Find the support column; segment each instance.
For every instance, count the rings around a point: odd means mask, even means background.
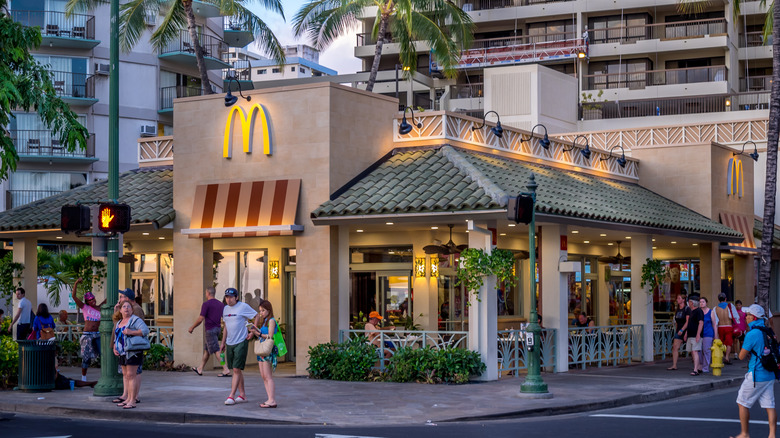
[[[754,286],[755,280],[754,258],[752,254],[750,255],[736,255],[734,259],[734,295],[741,297],[743,303],[753,303],[755,294]],[[720,291],[719,287],[714,293],[715,299]],[[712,303],[717,303],[717,299],[709,301]]]
[[[484,281],[479,293],[479,301],[473,293],[469,294],[470,309],[469,314],[469,344],[471,349],[478,352],[486,366],[486,371],[477,379],[484,381],[498,380],[497,343],[497,309],[496,280],[495,276],[484,277]],[[468,221],[469,237],[469,248],[481,249],[490,255],[492,248],[492,234],[487,228],[485,224],[476,224],[472,221]]]
[[[721,290],[721,263],[719,251],[717,243],[705,242],[699,243],[700,273],[700,292],[702,296],[708,297],[710,303],[717,303],[717,296]],[[753,302],[752,298],[752,294],[748,300],[736,293],[734,299],[741,299],[747,305]]]
[[[174,353],[174,363],[196,366],[200,363],[203,351],[204,332],[201,326],[189,334],[188,329],[200,314],[200,310],[205,297],[205,288],[214,284],[213,260],[213,240],[191,238],[176,232],[173,237],[173,242],[175,261],[174,289],[177,293],[174,309],[173,326],[176,334]],[[218,296],[225,291],[218,291]]]
[[[338,249],[337,253],[338,265],[338,281],[339,285],[338,292],[338,330],[349,330],[350,304],[350,284],[349,277],[350,273],[349,268],[350,259],[349,244],[349,226],[338,226]]]
[[[568,252],[560,250],[560,238],[564,229],[561,225],[555,224],[541,226],[539,234],[540,262],[540,285],[539,298],[543,302],[542,311],[542,327],[549,329],[557,329],[556,346],[556,366],[557,372],[568,372],[568,312],[567,293],[568,287],[567,274],[559,272],[559,262],[562,256],[566,257]],[[532,242],[530,248],[533,252],[533,243]]]
[[[17,280],[21,283],[21,287],[25,290],[25,296],[31,303],[33,312],[37,311],[38,304],[37,281],[37,238],[33,237],[26,237],[22,238],[13,238],[13,262],[24,264],[23,276]],[[14,293],[13,298],[13,307],[10,316],[12,320],[18,311],[18,302]],[[16,338],[16,325],[13,329],[14,340]]]
[[[643,347],[642,352],[644,362],[650,362],[654,361],[653,352],[653,297],[649,290],[649,286],[641,287],[641,280],[642,266],[646,263],[646,259],[653,257],[652,248],[652,235],[633,235],[631,243],[631,324],[640,324],[644,326],[643,337]],[[633,360],[640,359],[636,356]]]
[[[435,258],[440,256],[425,254],[423,247],[433,241],[433,236],[429,233],[416,233],[412,239],[413,247],[413,267],[416,259],[423,258],[425,261],[425,273],[424,277],[418,277],[413,268],[412,275],[412,284],[414,293],[412,305],[409,314],[415,318],[414,321],[421,326],[423,330],[434,331],[438,330],[439,303],[438,288],[438,278],[431,275]]]

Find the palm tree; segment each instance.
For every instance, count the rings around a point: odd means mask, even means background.
[[[77,254],[63,253],[56,254],[45,250],[38,250],[38,277],[45,277],[45,283],[50,304],[58,307],[60,303],[60,290],[64,287],[72,292],[75,296],[83,297],[84,293],[92,291],[94,282],[98,282],[105,276],[106,270],[105,265],[102,261],[92,260],[91,249],[83,248]],[[73,290],[73,286],[78,278],[89,279],[80,284],[78,290]]]
[[[774,233],[774,222],[776,206],[778,148],[778,136],[780,132],[780,28],[772,26],[774,22],[780,22],[780,2],[772,2],[767,12],[764,30],[764,36],[772,35],[773,57],[772,63],[773,67],[770,96],[770,109],[767,132],[766,178],[764,190],[764,207],[758,278],[757,303],[768,310],[772,259],[772,248]],[[684,12],[699,12],[707,2],[690,0],[681,0],[680,9]],[[743,0],[732,0],[733,17],[739,17],[740,6]],[[766,0],[761,0],[761,5],[766,6]]]
[[[297,37],[307,35],[317,49],[323,50],[337,38],[359,23],[359,17],[364,9],[377,6],[377,14],[372,34],[377,44],[366,90],[371,92],[375,83],[383,47],[388,31],[396,38],[400,47],[400,59],[406,70],[416,71],[417,63],[417,51],[414,41],[426,41],[432,49],[446,76],[453,77],[457,74],[455,67],[462,50],[468,48],[473,38],[473,23],[469,15],[453,2],[448,0],[311,0],[300,8],[294,19],[294,32]]]
[[[203,94],[213,94],[204,60],[205,53],[199,37],[193,9],[193,0],[132,0],[120,6],[119,29],[120,48],[127,53],[134,47],[147,29],[145,17],[149,11],[164,11],[163,21],[152,34],[150,40],[153,47],[159,52],[171,42],[180,37],[181,31],[186,28],[189,33],[198,67]],[[254,0],[200,0],[201,2],[218,7],[222,15],[234,17],[246,29],[253,33],[257,46],[282,66],[285,60],[284,49],[272,31],[263,20],[247,9],[245,5]],[[66,10],[68,14],[78,10],[88,10],[109,0],[68,0]],[[264,7],[284,17],[281,0],[259,0]]]

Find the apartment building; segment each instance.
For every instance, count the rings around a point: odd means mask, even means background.
[[[10,13],[13,19],[26,25],[40,27],[43,38],[42,44],[33,54],[36,59],[50,66],[56,90],[78,115],[90,133],[86,149],[68,153],[34,113],[16,112],[9,128],[20,157],[17,170],[0,185],[0,210],[13,208],[94,181],[107,178],[108,164],[109,51],[110,31],[109,6],[105,4],[86,12],[65,17],[66,0],[11,0]],[[201,94],[201,80],[197,69],[193,46],[187,31],[157,53],[147,39],[162,20],[162,11],[148,11],[146,20],[149,30],[130,53],[120,53],[119,167],[121,172],[138,166],[137,138],[147,136],[168,136],[173,134],[173,99]],[[206,52],[206,61],[212,89],[222,91],[221,69],[231,66],[222,59],[230,46],[243,47],[253,40],[252,34],[245,31],[229,17],[222,17],[216,7],[194,0],[194,8],[201,42]]]
[[[471,16],[477,26],[472,47],[461,55],[458,79],[443,79],[427,44],[419,43],[418,72],[436,78],[433,93],[420,84],[407,87],[414,94],[407,97],[407,91],[402,91],[401,100],[427,108],[443,109],[479,116],[486,110],[485,93],[485,70],[497,66],[537,63],[577,78],[578,126],[584,130],[602,129],[610,119],[669,115],[682,116],[720,112],[763,110],[768,109],[772,48],[762,35],[766,8],[757,1],[743,2],[740,15],[734,17],[731,2],[711,2],[703,12],[693,15],[682,14],[678,8],[679,0],[631,0],[619,2],[575,0],[461,0],[460,4]],[[371,36],[376,11],[371,8],[363,16],[363,33],[358,34],[355,55],[363,61],[364,69],[369,70],[373,58],[375,41]],[[397,69],[399,47],[388,34],[379,70],[390,71]],[[393,84],[386,83],[374,91],[394,95]]]

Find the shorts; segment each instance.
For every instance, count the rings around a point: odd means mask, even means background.
[[[138,367],[136,373],[137,374],[139,375],[143,373],[142,372],[143,363],[139,364],[138,363]],[[118,365],[118,369],[117,373],[120,375],[122,375],[123,374],[121,365],[122,364]]]
[[[678,332],[675,332],[673,339],[675,340],[679,340],[684,341],[684,335],[679,334],[679,330]]]
[[[118,361],[120,366],[142,366],[144,354],[140,353],[141,354],[133,354],[132,356],[124,355],[119,356]]]
[[[702,339],[700,338],[698,342],[697,342],[695,337],[690,337],[689,335],[686,345],[686,350],[690,352],[691,351],[697,351],[701,352],[702,350]]]
[[[729,347],[733,345],[733,330],[732,326],[728,325],[729,326],[718,326],[718,333],[719,337],[724,345]]]
[[[97,332],[84,332],[80,338],[80,346],[82,361],[82,368],[86,369],[92,360],[100,358],[101,348],[101,343],[100,334]]]
[[[213,354],[220,351],[219,334],[221,331],[221,327],[217,327],[205,331],[204,344],[204,350],[209,354]]]
[[[759,382],[753,382],[753,372],[748,372],[739,390],[737,400],[737,404],[750,409],[754,404],[759,400],[761,408],[772,409],[775,407],[774,391],[774,380]]]
[[[245,340],[238,344],[232,345],[227,345],[226,350],[226,364],[229,369],[236,369],[243,370],[245,367],[249,341]]]

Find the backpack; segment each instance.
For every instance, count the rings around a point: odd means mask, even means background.
[[[759,355],[754,352],[750,352],[758,357],[761,364],[764,369],[775,374],[776,379],[780,379],[780,367],[777,365],[780,364],[780,347],[773,331],[772,328],[761,326],[756,327],[762,332],[764,341],[764,347],[762,353]]]

